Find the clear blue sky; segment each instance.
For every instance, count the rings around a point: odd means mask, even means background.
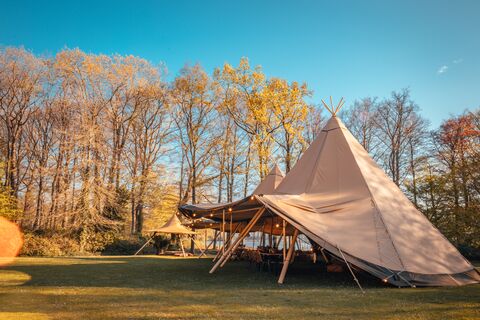
[[[314,103],[331,95],[336,98],[343,96],[349,105],[353,100],[366,96],[386,97],[393,90],[409,87],[413,98],[420,106],[425,117],[429,118],[434,126],[450,115],[480,106],[480,1],[259,1],[89,1],[2,1],[0,16],[0,46],[23,46],[37,54],[53,55],[64,47],[73,48],[77,47],[87,52],[131,54],[146,58],[155,64],[163,62],[167,65],[170,78],[186,63],[200,63],[209,71],[225,62],[236,64],[242,56],[250,57],[251,63],[262,65],[268,76],[279,76],[289,80],[306,81],[314,91]]]

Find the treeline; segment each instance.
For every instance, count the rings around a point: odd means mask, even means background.
[[[324,118],[319,107],[307,103],[311,93],[306,84],[266,76],[260,67],[252,67],[245,57],[236,67],[225,63],[210,75],[199,65],[185,66],[172,81],[167,81],[165,68],[133,56],[87,54],[78,49],[61,51],[54,57],[40,57],[20,48],[2,48],[0,52],[0,140],[2,171],[2,214],[16,221],[26,230],[69,234],[81,240],[90,234],[119,233],[140,233],[148,225],[173,212],[180,202],[223,202],[247,195],[276,161],[288,172],[322,126]],[[479,247],[479,134],[478,111],[450,119],[434,132],[429,131],[428,122],[422,118],[408,91],[402,90],[383,100],[365,98],[344,111],[341,117],[363,145],[385,169],[395,182],[407,192],[417,206],[455,243]]]

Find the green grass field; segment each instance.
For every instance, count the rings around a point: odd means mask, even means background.
[[[347,274],[327,274],[314,269],[312,265],[292,264],[284,285],[276,285],[276,277],[269,273],[256,271],[243,262],[231,262],[213,276],[208,273],[211,263],[210,259],[185,258],[138,257],[24,258],[18,258],[14,264],[0,270],[0,319],[211,319],[320,319],[480,319],[480,285],[462,287],[401,289],[385,286],[370,277],[359,277],[366,290],[366,294],[362,294]]]

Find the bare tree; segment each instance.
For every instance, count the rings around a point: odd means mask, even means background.
[[[21,166],[24,156],[22,145],[24,141],[24,128],[35,109],[42,92],[42,82],[44,74],[44,62],[23,49],[7,48],[0,51],[0,116],[2,135],[5,137],[2,152],[5,164],[3,184],[17,198],[21,182],[21,177],[24,173],[25,168]]]
[[[173,113],[173,118],[177,127],[177,133],[183,154],[183,158],[187,167],[187,183],[180,201],[185,203],[190,197],[193,204],[198,201],[198,196],[197,192],[200,187],[212,181],[218,175],[207,172],[213,160],[213,152],[218,140],[218,136],[214,131],[216,114],[217,94],[210,78],[198,64],[192,67],[185,66],[172,84],[171,95],[175,109]]]
[[[393,92],[391,98],[383,101],[377,109],[376,115],[374,119],[378,132],[378,138],[381,143],[380,162],[381,160],[395,184],[400,185],[408,171],[409,153],[409,141],[425,129],[425,123],[418,113],[418,106],[411,100],[409,91],[405,89],[399,92]]]

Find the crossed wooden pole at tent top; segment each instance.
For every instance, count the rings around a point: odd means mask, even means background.
[[[332,116],[336,116],[336,115],[340,110],[343,106],[345,101],[344,102],[343,96],[340,100],[336,107],[335,107],[333,103],[332,96],[330,96],[330,106],[325,103],[323,99],[321,101],[324,106],[332,115]]]

